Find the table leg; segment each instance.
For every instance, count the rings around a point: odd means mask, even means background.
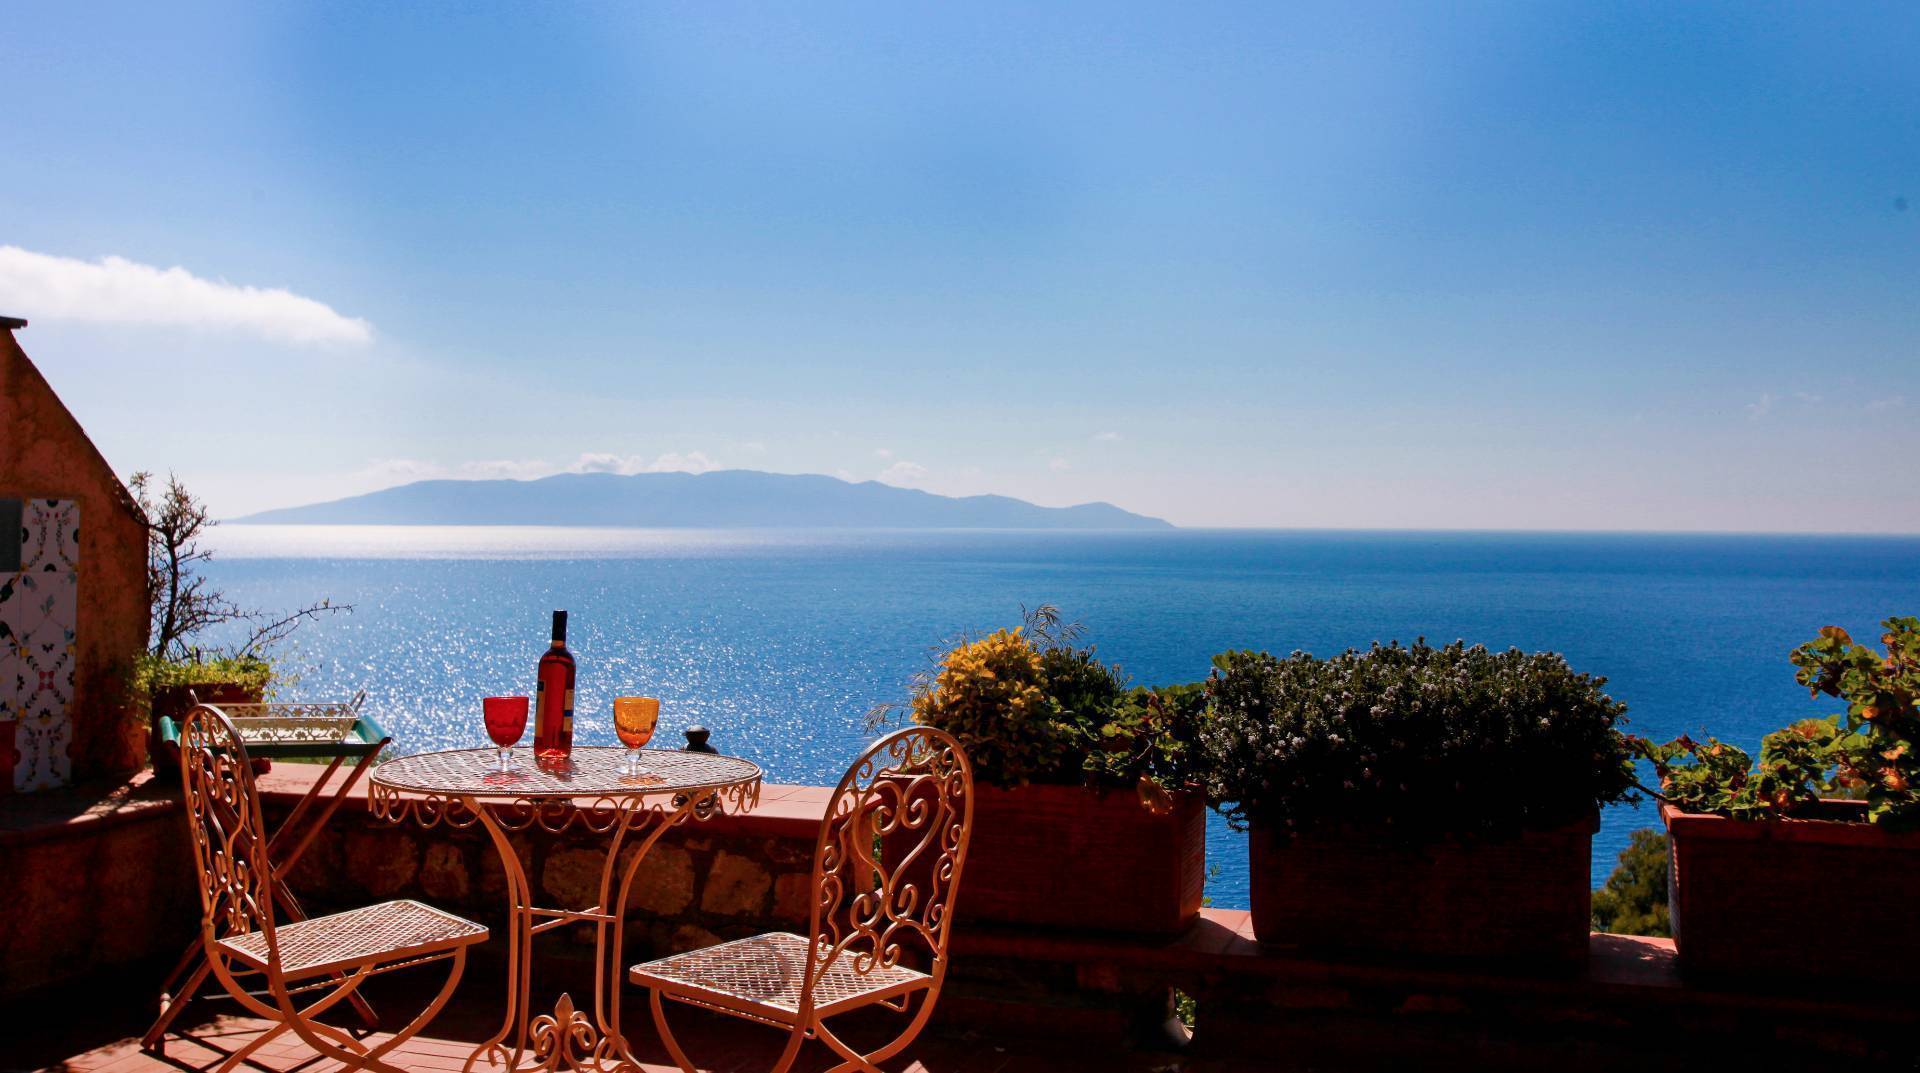
[[[603,991],[596,994],[596,1013],[603,1037],[601,1046],[596,1049],[596,1064],[605,1070],[607,1059],[612,1058],[618,1070],[637,1069],[639,1065],[622,1031],[620,1020],[620,1002],[624,986],[624,940],[625,910],[639,867],[665,832],[683,823],[703,805],[702,794],[688,794],[671,808],[649,813],[655,826],[639,844],[632,859],[621,873],[616,898],[610,902],[611,882],[618,863],[618,838],[609,853],[603,873],[600,895],[605,918],[599,923],[596,947],[596,979]]]
[[[509,898],[508,945],[509,958],[506,1014],[501,1027],[492,1037],[479,1045],[463,1065],[463,1070],[470,1070],[477,1060],[506,1059],[503,1043],[509,1035],[515,1036],[511,1060],[498,1062],[507,1070],[517,1070],[526,1051],[531,959],[532,919],[532,901],[530,885],[517,853],[504,829],[488,808],[470,798],[463,801],[463,806],[475,813],[491,838],[501,861]]]
[[[611,829],[599,890],[599,904],[584,910],[549,909],[534,905],[530,882],[501,821],[484,804],[470,799],[463,804],[476,814],[492,840],[502,863],[509,895],[509,953],[507,1011],[498,1032],[477,1046],[462,1068],[469,1071],[478,1063],[496,1064],[508,1071],[570,1068],[608,1073],[628,1073],[639,1067],[620,1028],[621,963],[624,946],[624,909],[640,866],[664,833],[697,812],[700,800],[696,794],[665,809],[625,810]],[[552,1012],[532,1016],[531,983],[534,937],[541,932],[581,921],[593,923],[596,929],[593,1015],[591,1020],[563,993]],[[620,865],[628,835],[638,830],[646,832],[623,869]]]

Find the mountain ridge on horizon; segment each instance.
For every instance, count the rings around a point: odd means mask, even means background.
[[[785,474],[730,468],[702,473],[562,473],[534,479],[432,479],[324,502],[257,512],[228,520],[232,524],[544,525],[652,528],[827,528],[1173,529],[1172,523],[1100,502],[1050,508],[1000,494],[953,497],[868,480],[855,482],[821,474]]]

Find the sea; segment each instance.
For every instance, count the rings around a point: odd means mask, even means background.
[[[553,609],[570,611],[569,645],[579,662],[575,741],[612,744],[611,698],[638,693],[662,698],[660,744],[679,744],[684,726],[705,725],[719,749],[755,760],[775,782],[831,783],[873,735],[867,714],[878,703],[900,700],[944,640],[1019,623],[1023,608],[1050,603],[1138,684],[1203,679],[1216,652],[1243,648],[1320,653],[1415,637],[1560,652],[1629,707],[1629,731],[1664,740],[1685,732],[1755,748],[1762,735],[1795,719],[1838,710],[1795,685],[1787,653],[1831,623],[1871,640],[1885,616],[1920,613],[1920,537],[1782,535],[1196,530],[1135,532],[734,530],[222,525],[211,532],[210,582],[243,607],[286,610],[325,598],[353,609],[306,624],[280,652],[286,700],[339,698],[361,691],[402,752],[486,744],[479,698],[530,691]],[[1248,898],[1246,838],[1211,816],[1208,849],[1211,904],[1245,908]],[[1593,849],[1593,883],[1603,883],[1634,828],[1659,826],[1651,804],[1607,809]]]

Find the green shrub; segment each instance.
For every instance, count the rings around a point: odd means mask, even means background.
[[[1617,865],[1604,886],[1592,894],[1591,917],[1593,930],[1618,934],[1671,937],[1669,894],[1668,845],[1666,836],[1657,830],[1641,829],[1633,832],[1628,846],[1620,853]]]
[[[1131,686],[1119,667],[1100,661],[1093,648],[1073,645],[1076,628],[1060,625],[1054,608],[1044,606],[1026,615],[1023,625],[953,642],[915,682],[906,707],[914,721],[952,733],[965,746],[979,780],[1001,787],[1037,783],[1136,789],[1149,804],[1159,806],[1168,791],[1192,783],[1191,758],[1206,697],[1198,684],[1155,690]],[[876,718],[885,719],[897,706],[876,708]]]
[[[1626,708],[1603,693],[1604,680],[1575,673],[1557,653],[1496,652],[1457,643],[1434,649],[1422,640],[1406,648],[1396,643],[1321,659],[1300,652],[1284,658],[1246,650],[1220,655],[1207,685],[1211,714],[1200,730],[1201,765],[1210,799],[1237,829],[1256,821],[1280,837],[1343,824],[1382,830],[1411,843],[1455,835],[1497,835],[1564,824],[1591,815],[1598,806],[1624,799],[1632,788],[1631,770],[1615,728]]]
[[[257,657],[220,657],[198,660],[172,660],[146,655],[137,659],[135,667],[135,684],[141,693],[148,695],[157,688],[222,683],[241,685],[264,692],[273,680],[273,667],[267,660]]]
[[[1636,737],[1628,740],[1636,752],[1653,763],[1664,799],[1687,811],[1716,813],[1750,820],[1790,816],[1823,797],[1865,800],[1870,821],[1903,828],[1920,827],[1920,622],[1920,617],[1893,617],[1882,622],[1884,654],[1857,643],[1842,628],[1830,626],[1791,653],[1797,680],[1813,697],[1828,696],[1847,700],[1847,711],[1826,718],[1803,720],[1763,738],[1757,766],[1746,751],[1710,738],[1703,744],[1685,735],[1661,746]]]

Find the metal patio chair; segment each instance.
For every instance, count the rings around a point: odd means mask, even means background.
[[[217,1068],[223,1073],[234,1068],[268,1042],[290,1031],[321,1055],[349,1068],[403,1073],[380,1059],[420,1031],[447,1002],[463,970],[468,946],[487,939],[487,928],[414,901],[392,901],[356,910],[275,924],[275,887],[279,881],[267,857],[267,840],[251,763],[235,725],[217,707],[202,704],[187,714],[181,733],[182,781],[203,905],[201,941],[213,973],[229,994],[251,1013],[277,1023],[232,1054]],[[352,995],[371,976],[388,970],[440,960],[451,961],[447,982],[423,1012],[388,1039],[371,1047],[316,1018]]]
[[[970,763],[953,737],[933,728],[912,727],[880,739],[853,764],[834,792],[815,852],[810,936],[771,932],[633,966],[629,979],[651,990],[651,1011],[665,1047],[684,1072],[698,1073],[669,1028],[663,999],[706,1008],[787,1029],[790,1037],[771,1073],[786,1073],[806,1039],[819,1039],[843,1060],[832,1070],[879,1073],[878,1064],[909,1046],[930,1016],[947,971],[953,903],[967,851],[972,822],[973,790]],[[917,1000],[918,1008],[891,1043],[862,1054],[829,1028],[827,1019],[877,1004],[905,1016]]]

